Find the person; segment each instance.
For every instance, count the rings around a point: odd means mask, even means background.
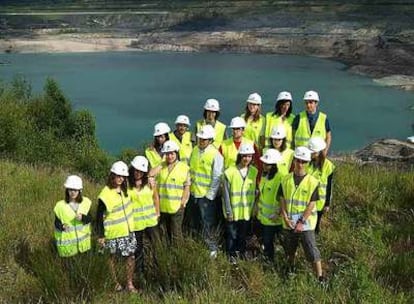
[[[315,230],[317,218],[316,207],[316,203],[319,199],[318,190],[319,181],[314,177],[306,173],[305,165],[311,161],[311,151],[306,147],[301,146],[294,149],[294,171],[283,178],[281,184],[278,196],[281,203],[281,212],[283,220],[284,236],[285,247],[290,271],[293,271],[296,253],[299,242],[301,243],[308,261],[312,263],[316,276],[320,281],[324,281],[322,270],[321,256],[315,240]]]
[[[190,189],[191,197],[190,202],[197,208],[199,212],[195,214],[200,214],[202,226],[202,235],[210,251],[210,257],[214,259],[218,255],[217,232],[217,228],[218,221],[217,217],[218,211],[217,205],[215,201],[219,189],[223,168],[223,157],[219,152],[212,144],[214,138],[215,132],[214,128],[209,125],[204,125],[196,135],[198,139],[198,143],[191,154],[190,163],[190,167],[191,185]],[[194,216],[194,213],[188,216]]]
[[[160,215],[158,190],[155,183],[149,183],[148,174],[148,160],[143,156],[136,156],[131,162],[129,169],[128,184],[128,195],[133,205],[134,231],[137,244],[137,248],[135,252],[135,269],[136,273],[143,274],[145,265],[144,256],[144,235],[148,238],[152,246],[150,251],[155,262],[156,262],[154,246],[156,245],[157,235],[156,229],[157,227]]]
[[[327,145],[323,152],[326,158],[330,147],[332,137],[331,136],[331,129],[329,121],[326,114],[322,112],[318,111],[319,98],[319,94],[315,91],[308,91],[304,94],[305,110],[296,115],[292,124],[294,147],[303,146],[307,147],[308,142],[311,137],[322,137],[325,141]]]
[[[134,256],[137,246],[134,232],[133,207],[127,192],[127,187],[128,167],[123,161],[117,161],[112,164],[106,185],[101,191],[98,197],[98,203],[96,221],[96,228],[98,236],[98,243],[103,247],[109,250],[111,255],[109,260],[110,270],[115,283],[115,291],[122,291],[123,288],[117,277],[116,256],[120,256],[126,259],[126,278],[127,282],[126,289],[132,293],[137,293],[138,289],[134,286],[133,279],[135,264],[135,258]]]
[[[66,178],[64,185],[65,191],[65,199],[57,202],[54,208],[55,220],[54,224],[55,228],[54,236],[58,254],[61,257],[70,257],[86,252],[91,249],[91,226],[90,228],[91,218],[90,211],[91,203],[90,199],[82,195],[83,185],[82,179],[76,175],[71,175]]]
[[[237,154],[239,149],[242,144],[251,144],[254,148],[255,151],[254,156],[255,164],[259,165],[259,161],[260,153],[258,148],[253,141],[244,137],[244,132],[246,125],[246,123],[243,118],[239,117],[234,117],[231,121],[229,128],[233,129],[232,130],[232,136],[229,138],[223,141],[219,149],[220,153],[223,155],[224,161],[224,168],[226,169],[236,164]]]
[[[263,174],[259,185],[259,189],[257,217],[261,225],[262,238],[263,242],[265,262],[273,262],[274,258],[274,243],[275,236],[276,234],[279,240],[281,239],[282,225],[282,219],[280,215],[280,204],[277,198],[277,193],[280,186],[281,180],[284,175],[278,169],[277,165],[282,159],[282,155],[275,149],[268,149],[262,157],[260,158],[263,163]]]
[[[160,227],[167,235],[169,244],[173,243],[182,238],[182,227],[185,207],[189,198],[190,188],[191,181],[190,183],[189,167],[186,163],[179,161],[179,146],[173,141],[170,140],[164,143],[162,151],[165,155],[165,162],[162,163],[161,169],[157,177],[157,183],[159,191],[160,203]]]
[[[169,126],[165,122],[160,122],[155,125],[153,134],[154,138],[153,144],[145,149],[145,155],[148,160],[150,164],[151,168],[155,168],[161,165],[164,158],[161,151],[164,143],[169,139],[169,133],[171,130]]]
[[[193,148],[192,143],[192,138],[191,134],[188,130],[190,123],[188,116],[184,115],[178,115],[175,121],[176,129],[169,134],[169,138],[177,143],[180,149],[179,152],[181,162],[182,161],[189,163],[189,159]]]
[[[258,170],[252,164],[252,160],[255,152],[252,143],[243,143],[239,149],[236,164],[231,166],[224,171],[223,200],[226,223],[226,246],[230,261],[233,264],[237,263],[237,256],[244,258],[246,251],[246,239],[250,226],[250,222],[255,202],[255,198],[257,187],[257,178]]]
[[[248,96],[246,102],[245,113],[240,116],[246,121],[246,126],[244,131],[244,135],[246,139],[252,140],[259,149],[263,148],[265,143],[264,141],[265,121],[265,117],[261,113],[262,97],[257,93],[253,93]]]
[[[292,112],[292,103],[293,101],[291,93],[286,91],[283,91],[278,94],[276,101],[275,108],[274,112],[268,112],[266,115],[266,123],[265,130],[266,146],[270,148],[269,141],[273,128],[278,126],[283,125],[286,131],[286,146],[291,149],[292,141],[292,124],[295,116]]]
[[[271,147],[275,149],[281,153],[282,159],[277,165],[278,169],[282,174],[286,175],[291,171],[292,167],[293,158],[294,152],[292,149],[288,148],[287,141],[287,136],[285,127],[282,125],[278,125],[272,129],[272,132],[270,136],[270,143]]]
[[[204,108],[203,119],[197,121],[196,125],[196,129],[194,134],[200,132],[202,126],[208,124],[214,127],[215,131],[215,136],[213,144],[216,148],[219,148],[221,144],[226,137],[226,127],[223,123],[218,120],[220,116],[220,108],[219,101],[215,99],[207,99],[205,103]],[[193,141],[195,144],[196,139],[194,136]]]
[[[308,148],[312,151],[311,162],[307,168],[307,172],[319,180],[319,199],[316,203],[317,215],[317,221],[315,229],[315,233],[318,234],[320,231],[320,225],[321,219],[323,214],[329,211],[331,199],[332,199],[332,190],[333,174],[335,169],[335,165],[328,159],[325,156],[323,152],[326,147],[326,143],[323,138],[318,137],[314,137],[309,140]]]

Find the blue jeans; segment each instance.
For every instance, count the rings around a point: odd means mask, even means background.
[[[210,251],[214,251],[218,249],[217,242],[217,206],[215,200],[210,200],[205,197],[200,198],[195,198],[195,203],[198,205],[200,213],[202,226],[202,236],[208,247]]]
[[[248,228],[249,230],[250,222],[250,221],[240,220],[236,221],[226,221],[226,243],[227,251],[230,256],[236,257],[238,251],[243,258],[246,250],[246,239]]]
[[[280,240],[280,235],[282,231],[282,225],[273,226],[267,225],[263,225],[262,223],[262,237],[264,249],[264,253],[265,257],[269,259],[271,261],[273,261],[274,257],[274,242],[275,236],[276,234]]]

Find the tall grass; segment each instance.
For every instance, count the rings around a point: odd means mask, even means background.
[[[414,172],[380,167],[360,167],[350,164],[339,164],[335,175],[333,207],[323,220],[322,232],[318,239],[322,253],[324,269],[330,282],[322,286],[315,280],[310,265],[304,261],[303,252],[299,251],[297,273],[293,276],[285,276],[284,271],[285,262],[282,252],[277,252],[274,265],[265,265],[258,261],[241,261],[237,268],[230,265],[224,254],[220,254],[217,260],[210,260],[204,245],[197,240],[187,238],[175,247],[168,247],[161,244],[156,248],[157,264],[149,256],[144,275],[136,277],[136,283],[145,290],[138,296],[125,293],[114,293],[107,263],[108,255],[99,254],[95,247],[91,252],[68,259],[58,258],[52,242],[54,216],[52,211],[56,201],[61,199],[64,191],[62,184],[67,174],[63,169],[22,165],[9,161],[0,161],[0,302],[31,303],[247,303],[409,303],[413,298],[414,274],[413,238],[414,232]],[[84,194],[93,200],[96,209],[96,198],[101,186],[85,179]]]

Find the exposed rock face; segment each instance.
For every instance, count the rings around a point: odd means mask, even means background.
[[[365,162],[403,162],[409,164],[414,164],[414,144],[394,139],[382,139],[367,146],[354,154],[359,159]]]

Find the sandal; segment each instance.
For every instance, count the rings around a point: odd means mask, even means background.
[[[123,289],[122,285],[121,285],[118,283],[116,283],[115,290],[116,292],[120,292],[124,290]]]

